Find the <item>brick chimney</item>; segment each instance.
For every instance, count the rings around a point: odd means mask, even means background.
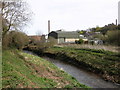
[[[50,20],[48,20],[48,35],[50,32]]]
[[[118,25],[117,22],[117,18],[116,21],[116,25]]]

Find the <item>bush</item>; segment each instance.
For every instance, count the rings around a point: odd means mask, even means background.
[[[88,42],[92,45],[94,44],[94,41],[92,40]]]
[[[11,32],[7,33],[3,39],[3,43],[2,44],[4,48],[11,47],[12,47],[16,48],[21,49],[26,45],[27,45],[29,40],[26,34],[22,32],[16,31],[9,31]]]
[[[118,30],[111,30],[113,31],[109,31],[108,30],[107,35],[105,39],[105,42],[112,45],[116,45],[120,46],[120,40],[119,35],[120,37],[120,31]]]
[[[8,34],[6,34],[2,40],[2,48],[6,49],[9,45],[11,41],[10,35]]]
[[[75,40],[75,43],[78,44],[83,44],[84,40],[83,42],[83,39],[78,39],[80,40]]]
[[[50,36],[46,42],[46,40],[37,42],[35,43],[34,44],[35,47],[41,50],[45,50],[46,49],[54,46],[57,42],[57,40],[51,37]],[[32,46],[34,45],[30,44],[28,44]]]

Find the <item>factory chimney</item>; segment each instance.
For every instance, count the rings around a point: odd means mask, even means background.
[[[117,22],[117,18],[116,21],[116,27],[118,25]]]
[[[48,20],[48,35],[50,32],[50,20]]]

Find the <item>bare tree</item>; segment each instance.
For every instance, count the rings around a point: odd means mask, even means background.
[[[8,2],[2,1],[1,4],[2,5],[1,8],[2,22],[3,29],[2,30],[2,37],[4,37],[7,32],[11,30],[22,30],[20,29],[24,26],[22,25],[26,25],[26,22],[30,20],[29,14],[30,16],[31,14],[32,13],[28,11],[27,4],[26,2],[22,2],[22,0],[17,0],[12,2]]]

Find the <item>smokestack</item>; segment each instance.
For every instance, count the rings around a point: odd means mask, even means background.
[[[116,27],[117,25],[117,18],[116,20]]]
[[[48,20],[48,35],[50,32],[50,20]]]

